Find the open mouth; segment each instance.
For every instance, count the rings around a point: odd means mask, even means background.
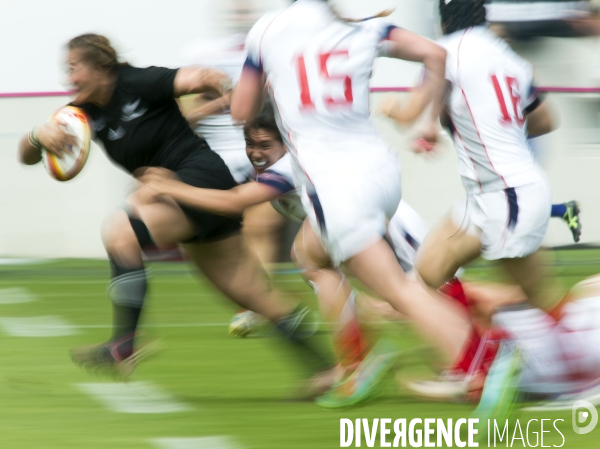
[[[264,167],[267,163],[267,161],[253,161],[255,160],[251,161],[253,165],[260,168]]]

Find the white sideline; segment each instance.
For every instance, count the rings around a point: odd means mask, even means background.
[[[81,391],[90,395],[111,411],[123,413],[142,414],[171,413],[190,411],[194,409],[192,406],[178,401],[173,397],[152,383],[146,381],[144,382],[112,383],[88,383],[76,384],[75,387]]]
[[[55,316],[39,316],[37,317],[0,317],[0,326],[5,333],[11,336],[18,337],[58,337],[74,335],[78,333],[77,327],[71,324],[61,317]]]
[[[15,304],[32,302],[38,300],[38,298],[27,290],[23,288],[17,287],[10,288],[6,288],[0,289],[0,305],[5,304]]]

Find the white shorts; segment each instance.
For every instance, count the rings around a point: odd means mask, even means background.
[[[300,186],[302,203],[312,227],[320,238],[333,263],[337,265],[364,251],[386,235],[387,222],[396,211],[401,197],[401,184],[399,163],[395,156],[391,155],[378,166],[377,170],[363,171],[360,163],[347,165],[343,169],[338,165],[308,175],[296,166],[295,170],[296,184]]]
[[[245,149],[240,150],[236,150],[216,151],[223,160],[229,169],[235,181],[239,184],[241,184],[247,181],[251,178],[254,172],[253,166],[247,156]]]
[[[419,214],[413,209],[403,200],[401,200],[398,209],[390,221],[388,227],[388,233],[391,239],[393,248],[397,258],[402,268],[406,272],[412,270],[416,253],[428,230],[428,226]]]
[[[551,206],[550,188],[544,180],[534,183],[492,192],[470,194],[455,205],[452,211],[452,221],[457,226],[480,239],[482,250],[482,257],[488,260],[493,260],[524,257],[533,253],[542,245],[550,218]]]

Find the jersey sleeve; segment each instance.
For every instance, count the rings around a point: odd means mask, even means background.
[[[534,111],[543,101],[543,94],[540,90],[535,81],[534,70],[532,65],[527,61],[523,61],[523,65],[525,73],[525,79],[528,81],[525,86],[521,94],[523,98],[523,113],[526,115]]]
[[[525,103],[524,111],[525,115],[529,114],[540,106],[544,99],[544,95],[534,83],[530,87],[528,96],[527,97]]]
[[[261,50],[261,44],[265,33],[269,25],[275,18],[277,14],[275,13],[268,13],[260,19],[252,28],[248,34],[245,43],[245,50],[247,54],[246,60],[244,64],[244,68],[249,68],[261,73],[263,72],[263,64]]]
[[[399,27],[392,24],[387,23],[380,34],[381,41],[386,41],[390,39],[390,36],[393,30],[394,30]]]
[[[133,74],[129,77],[128,81],[129,87],[145,97],[149,101],[155,103],[170,101],[174,98],[174,82],[178,69],[172,69],[161,67],[156,67],[153,66],[145,68],[137,68]]]
[[[390,22],[381,18],[369,18],[360,23],[364,30],[365,29],[374,32],[379,42],[383,42],[389,39],[392,31],[398,27]]]
[[[276,189],[281,192],[282,195],[289,192],[295,190],[295,186],[290,181],[287,177],[273,170],[267,170],[261,174],[257,176],[257,182],[263,184],[270,186]]]

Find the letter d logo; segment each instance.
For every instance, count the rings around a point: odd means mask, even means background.
[[[580,434],[587,434],[594,430],[598,423],[598,413],[594,405],[586,401],[581,400],[574,403],[572,410],[572,426],[575,433]],[[583,427],[579,426],[585,423],[590,415],[591,416],[590,423]],[[582,409],[586,409],[588,411],[583,411]]]

